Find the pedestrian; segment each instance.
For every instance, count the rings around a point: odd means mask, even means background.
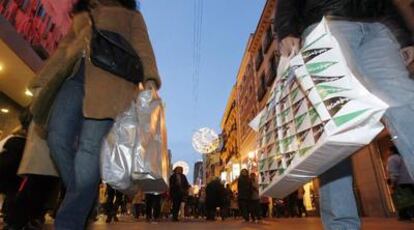
[[[230,212],[231,200],[232,200],[234,195],[232,190],[231,189],[230,184],[227,184],[225,189],[224,192],[224,198],[221,210],[221,215],[223,220],[224,219],[230,217]]]
[[[25,122],[25,117],[21,116],[19,120],[22,126],[19,130],[8,137],[5,142],[2,150],[0,154],[0,193],[4,194],[5,196],[2,209],[4,217],[3,217],[7,228],[23,228],[27,223],[27,221],[22,222],[14,220],[19,218],[18,213],[15,212],[15,203],[22,180],[17,174],[18,169],[22,158],[25,146],[28,126],[28,122]],[[15,215],[11,214],[14,213]]]
[[[207,189],[203,186],[202,186],[199,192],[199,198],[198,207],[199,215],[203,218],[207,217],[206,216],[206,193],[205,189]]]
[[[288,196],[286,200],[287,202],[288,217],[293,217],[291,218],[299,217],[298,210],[298,201],[297,203],[298,197],[298,192],[296,189],[296,191],[292,193]]]
[[[173,221],[178,221],[178,215],[180,210],[181,204],[182,202],[183,204],[184,199],[188,194],[188,190],[190,186],[185,175],[183,173],[183,168],[179,166],[174,169],[174,172],[171,176],[169,180],[170,190],[170,195],[172,199],[173,203],[172,213],[173,217]]]
[[[305,191],[303,187],[300,187],[298,190],[297,199],[297,203],[298,213],[299,217],[302,217],[304,213],[305,217],[308,216],[306,208],[304,204],[304,201]]]
[[[241,171],[241,175],[239,176],[237,184],[238,184],[238,198],[239,208],[241,212],[243,218],[245,222],[249,222],[250,218],[249,217],[249,201],[251,197],[252,193],[252,184],[250,180],[248,170],[246,169],[242,169]]]
[[[387,168],[389,179],[390,186],[393,193],[396,193],[398,189],[405,189],[410,190],[412,192],[404,195],[412,197],[407,199],[413,202],[414,198],[414,180],[409,174],[406,167],[404,162],[395,146],[390,147],[391,154],[388,158],[387,163]],[[414,205],[409,207],[399,208],[398,211],[398,219],[401,221],[410,221],[414,216]]]
[[[170,214],[171,214],[172,206],[172,202],[170,198],[168,193],[165,193],[163,196],[162,202],[161,213],[162,217],[168,219]]]
[[[218,177],[214,177],[207,185],[206,190],[206,204],[207,220],[212,221],[216,220],[216,214],[217,208],[221,208],[222,211],[223,209],[223,205],[225,197],[225,189],[223,185]],[[226,216],[222,215],[222,219],[224,220]]]
[[[257,177],[255,173],[251,173],[250,175],[251,187],[251,196],[249,202],[249,207],[252,219],[255,223],[259,223],[260,219],[261,221],[260,209],[260,205],[259,186]]]
[[[413,130],[408,124],[414,123],[414,90],[414,82],[410,78],[402,56],[400,52],[401,47],[387,27],[380,22],[395,8],[390,1],[382,0],[347,1],[339,0],[325,0],[321,1],[309,0],[279,0],[277,6],[277,11],[275,17],[277,36],[280,43],[280,52],[284,57],[299,51],[301,38],[307,36],[323,16],[327,16],[331,33],[337,38],[351,67],[358,72],[357,76],[367,89],[392,107],[384,115],[384,120],[392,136],[396,136],[395,143],[405,161],[410,174],[414,176],[414,142],[412,142]],[[320,177],[320,204],[322,221],[325,229],[360,229],[361,225],[352,185],[352,165],[350,159],[346,159],[324,173]]]
[[[123,201],[124,197],[122,193],[121,192],[114,189],[109,185],[107,185],[107,202],[105,206],[106,206],[106,214],[107,216],[106,223],[110,223],[113,221],[118,222],[119,220],[117,216],[119,208],[122,206]]]
[[[74,5],[73,12],[72,25],[68,33],[59,44],[57,49],[31,84],[30,89],[35,95],[31,109],[37,124],[48,129],[48,143],[52,157],[56,163],[66,189],[66,194],[56,218],[55,225],[56,229],[84,229],[88,215],[94,203],[100,179],[99,172],[99,158],[102,141],[112,126],[114,118],[127,109],[136,96],[139,89],[139,83],[143,84],[146,89],[157,89],[161,86],[154,55],[144,20],[137,8],[136,0],[80,0]],[[123,49],[117,49],[118,52],[124,54],[122,59],[106,54],[96,57],[94,52],[105,50],[93,48],[101,47],[101,43],[92,43],[92,34],[97,35],[93,38],[101,38],[95,29],[114,32],[110,35],[123,39],[122,43]],[[110,59],[119,62],[114,65],[104,64]],[[140,69],[142,73],[127,76],[126,72],[138,73]],[[131,47],[127,56],[124,51],[126,46]],[[102,44],[109,45],[108,49],[114,46],[107,42]],[[130,65],[133,61],[137,65]],[[135,53],[138,57],[130,54]],[[129,67],[120,68],[125,65]]]
[[[141,214],[143,217],[145,214],[145,204],[144,199],[145,201],[145,195],[142,191],[138,191],[136,195],[134,197],[132,203],[133,201],[134,214],[134,218],[138,220]]]
[[[146,212],[146,221],[148,222],[157,223],[159,220],[161,212],[161,194],[155,193],[147,193],[145,194]]]
[[[238,199],[237,201],[238,194],[237,193],[233,193],[233,195],[231,199],[230,206],[231,214],[235,220],[239,215]]]
[[[261,212],[262,218],[267,218],[269,216],[269,212],[270,198],[266,196],[261,196],[260,198]]]

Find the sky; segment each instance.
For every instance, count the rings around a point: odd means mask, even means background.
[[[221,133],[220,124],[230,92],[236,81],[236,77],[247,42],[249,37],[255,30],[266,0],[203,0],[203,13],[200,55],[201,60],[199,77],[197,94],[194,94],[193,65],[195,4],[196,0],[141,0],[141,11],[144,15],[157,60],[158,67],[162,80],[162,86],[160,94],[166,105],[166,114],[168,137],[168,145],[172,152],[172,162],[183,160],[189,163],[190,169],[188,178],[191,183],[193,179],[193,166],[196,161],[203,157],[192,148],[192,135],[199,128],[206,127],[214,129],[217,133]]]

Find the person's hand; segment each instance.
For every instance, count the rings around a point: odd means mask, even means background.
[[[280,45],[280,52],[282,56],[286,56],[286,57],[290,56],[293,52],[295,54],[299,52],[300,46],[300,39],[296,37],[290,36],[288,36],[281,40]]]
[[[401,53],[404,59],[404,63],[408,66],[410,64],[414,61],[414,46],[409,46],[407,47],[406,47],[402,49],[401,48]]]
[[[146,90],[157,91],[157,86],[155,81],[153,80],[147,80],[144,84],[145,91]]]

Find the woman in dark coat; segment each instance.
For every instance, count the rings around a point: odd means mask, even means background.
[[[174,174],[171,176],[169,181],[170,187],[170,196],[172,197],[173,203],[173,207],[172,211],[173,217],[173,221],[178,221],[178,214],[180,207],[181,203],[185,200],[184,199],[188,194],[188,190],[190,186],[185,175],[183,173],[183,168],[181,167],[176,167],[174,170]]]
[[[249,200],[251,199],[252,191],[252,184],[247,169],[243,169],[240,176],[238,180],[238,197],[239,207],[241,211],[243,217],[246,222],[250,221],[249,220]]]
[[[222,208],[224,203],[225,197],[225,189],[219,178],[215,178],[207,185],[206,190],[206,200],[207,216],[207,220],[215,220],[216,208],[218,207]]]

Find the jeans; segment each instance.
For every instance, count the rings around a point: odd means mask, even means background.
[[[48,138],[48,143],[52,157],[58,168],[66,189],[66,194],[58,212],[55,222],[55,228],[59,230],[63,229],[78,230],[84,229],[88,215],[96,199],[100,177],[99,163],[101,144],[103,139],[113,124],[113,120],[96,120],[84,118],[82,109],[84,93],[83,72],[83,64],[79,70],[73,77],[66,80],[62,86],[56,98],[49,123]]]
[[[414,132],[410,124],[414,124],[414,81],[409,78],[409,74],[400,53],[400,45],[388,28],[380,23],[371,23],[350,21],[334,20],[328,22],[331,31],[338,41],[346,58],[348,64],[360,82],[372,93],[381,99],[390,106],[383,118],[390,133],[395,138],[394,142],[401,154],[411,175],[414,176],[414,143],[412,139]],[[352,192],[352,167],[347,167],[343,163],[336,166],[320,177],[322,182],[321,189],[321,215],[326,229],[360,229],[360,225],[354,196]],[[305,32],[307,34],[313,26],[310,26]],[[341,205],[337,204],[340,200]]]

